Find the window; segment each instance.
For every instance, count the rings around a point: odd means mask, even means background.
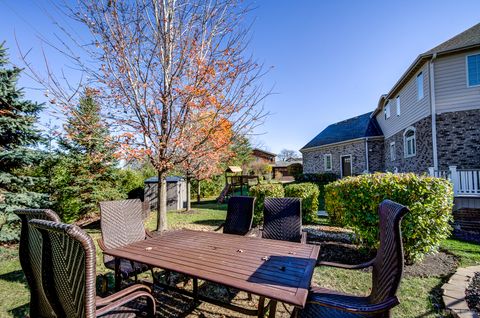
[[[327,171],[331,171],[332,169],[332,155],[330,154],[325,154],[324,157],[324,170]]]
[[[400,116],[401,111],[400,108],[400,96],[397,96],[396,99],[396,112],[397,116]]]
[[[417,96],[418,100],[421,100],[424,96],[423,82],[424,82],[423,78],[423,74],[422,72],[418,74],[416,79],[417,89]]]
[[[390,145],[390,157],[391,161],[395,161],[396,159],[396,151],[395,142],[391,142]]]
[[[387,102],[384,108],[384,112],[385,118],[386,119],[390,118],[390,106],[388,102]]]
[[[415,129],[412,127],[409,128],[408,127],[404,134],[404,153],[405,157],[411,157],[416,155],[416,148]]]
[[[477,54],[473,55],[467,56],[467,82],[469,87],[472,86],[476,86],[480,85],[480,54]]]

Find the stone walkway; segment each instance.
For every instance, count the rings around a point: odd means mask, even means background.
[[[475,272],[480,272],[480,266],[470,266],[472,267],[459,268],[454,275],[450,278],[448,282],[442,286],[443,294],[443,299],[446,309],[451,311],[454,317],[467,318],[480,318],[477,314],[469,309],[468,305],[465,300],[465,291],[468,286],[471,279],[474,276]]]

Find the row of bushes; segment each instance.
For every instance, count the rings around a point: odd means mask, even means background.
[[[301,183],[306,182],[313,183],[317,185],[319,191],[319,195],[318,199],[319,203],[319,210],[325,210],[324,201],[324,188],[327,184],[339,179],[339,175],[332,173],[310,173],[306,174],[300,174],[295,176],[295,183]]]
[[[293,197],[302,199],[302,221],[305,223],[311,223],[317,220],[319,189],[314,183],[305,183],[291,184],[284,186],[279,183],[267,183],[265,184],[260,184],[253,186],[249,189],[250,194],[256,198],[254,217],[254,224],[256,225],[262,223],[263,217],[264,200],[269,197],[270,198]]]
[[[335,225],[353,229],[361,243],[368,248],[378,248],[379,223],[378,214],[378,205],[385,199],[389,199],[404,205],[410,209],[410,213],[405,216],[402,222],[402,228],[405,257],[408,263],[420,261],[425,255],[438,249],[440,242],[449,236],[451,229],[453,198],[453,189],[451,183],[444,179],[418,175],[411,173],[403,174],[377,173],[345,178],[329,184],[325,187],[325,206],[331,222]]]

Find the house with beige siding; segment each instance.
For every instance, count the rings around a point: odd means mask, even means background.
[[[379,124],[383,139],[381,171],[427,173],[448,176],[452,179],[457,195],[480,196],[480,23],[474,26],[417,57],[388,93],[381,95],[377,106],[370,116]],[[319,167],[310,160],[322,160],[306,154],[310,151],[308,145],[301,150],[304,155],[304,167]],[[312,168],[308,172],[322,172],[321,168]],[[371,168],[365,170],[371,172]]]

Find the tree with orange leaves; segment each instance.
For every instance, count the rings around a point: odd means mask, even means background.
[[[78,39],[76,48],[67,45],[63,50],[78,68],[88,74],[88,84],[98,89],[112,127],[119,128],[115,134],[119,139],[122,152],[126,158],[148,158],[158,173],[158,207],[157,230],[167,230],[166,205],[166,186],[165,177],[170,170],[188,160],[204,160],[220,149],[212,139],[225,133],[225,123],[229,122],[231,135],[246,134],[259,124],[265,115],[260,103],[268,94],[264,92],[259,81],[264,73],[261,66],[246,52],[249,33],[244,21],[250,9],[240,0],[221,0],[215,1],[193,0],[151,0],[117,1],[79,0],[69,12],[71,17],[85,26],[93,37],[87,44]],[[74,86],[60,85],[60,81],[49,73],[48,80],[43,80],[32,71],[33,76],[49,88],[49,94],[55,97],[55,104],[65,108],[69,107],[77,90]],[[208,114],[209,120],[203,122],[202,132],[193,138],[189,126],[198,114]],[[85,54],[71,53],[81,49]],[[74,34],[68,33],[69,38],[75,38]],[[85,55],[93,63],[87,63]],[[62,28],[66,33],[69,28]]]

